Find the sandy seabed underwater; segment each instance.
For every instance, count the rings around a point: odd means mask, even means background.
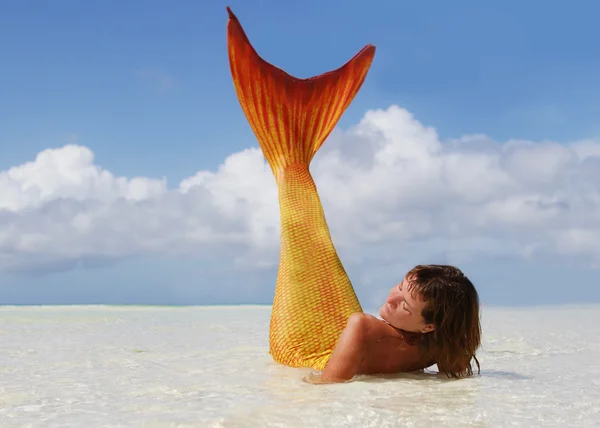
[[[268,328],[271,306],[174,307],[78,306],[0,307],[0,427],[366,427],[416,427],[449,426],[502,427],[506,426],[581,427],[600,427],[600,304],[574,307],[483,308],[483,348],[479,352],[482,374],[469,379],[453,381],[432,372],[385,377],[363,377],[347,384],[313,385],[301,381],[312,370],[287,368],[274,363],[268,353]]]

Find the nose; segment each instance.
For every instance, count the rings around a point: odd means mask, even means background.
[[[397,303],[399,300],[399,295],[397,291],[392,291],[388,297],[387,300],[389,303]]]

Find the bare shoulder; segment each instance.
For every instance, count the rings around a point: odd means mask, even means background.
[[[363,343],[366,348],[366,357],[361,365],[361,372],[366,374],[393,373],[416,370],[424,367],[421,354],[417,344],[409,343],[403,333],[382,320],[366,313],[357,313],[352,315],[348,321],[348,328],[360,334]]]
[[[372,315],[360,312],[358,313],[353,313],[348,320],[347,328],[360,331],[371,337],[374,336],[389,336],[398,338],[402,338],[402,334],[396,329],[384,321]]]
[[[355,313],[350,316],[344,329],[337,343],[321,376],[323,383],[346,381],[358,374],[373,374],[394,373],[404,371],[411,371],[422,368],[420,354],[416,345],[407,343],[402,332],[396,329],[385,322],[371,315],[362,313]]]

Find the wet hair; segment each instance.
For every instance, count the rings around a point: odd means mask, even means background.
[[[474,286],[461,270],[453,266],[447,265],[418,265],[409,271],[407,275],[411,293],[414,297],[418,296],[424,300],[426,305],[421,314],[425,323],[434,325],[434,330],[422,336],[421,343],[427,353],[432,356],[437,364],[439,371],[452,378],[459,378],[472,376],[473,372],[471,361],[475,361],[479,374],[480,364],[476,357],[476,351],[481,343],[480,307],[478,294]]]

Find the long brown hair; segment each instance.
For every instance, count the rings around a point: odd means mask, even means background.
[[[467,377],[473,374],[471,362],[474,358],[479,374],[480,364],[476,357],[476,351],[481,343],[480,307],[478,294],[474,286],[461,270],[453,266],[445,265],[418,265],[408,272],[407,277],[414,298],[416,294],[425,301],[426,305],[421,314],[426,324],[434,324],[434,330],[422,336],[422,344],[436,362],[439,370],[449,377],[456,378]]]

